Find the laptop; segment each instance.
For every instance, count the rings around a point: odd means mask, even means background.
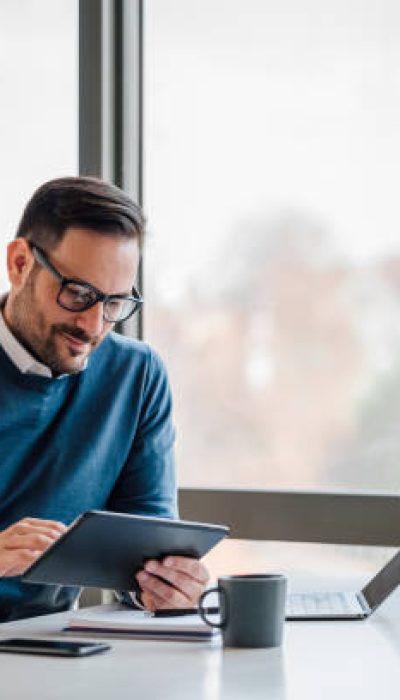
[[[352,592],[293,593],[288,596],[286,611],[286,620],[360,620],[369,617],[397,587],[400,583],[400,550],[367,584],[360,592]]]

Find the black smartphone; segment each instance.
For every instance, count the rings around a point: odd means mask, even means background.
[[[24,653],[73,657],[80,657],[94,654],[110,650],[110,646],[104,643],[82,642],[48,640],[23,638],[0,639],[0,652]]]

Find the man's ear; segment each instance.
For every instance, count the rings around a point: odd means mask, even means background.
[[[14,290],[19,291],[25,284],[31,270],[34,265],[34,257],[27,241],[25,238],[16,238],[7,245],[7,267],[9,280],[11,285]]]

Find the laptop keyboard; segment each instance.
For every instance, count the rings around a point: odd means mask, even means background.
[[[314,593],[292,594],[288,596],[286,611],[287,616],[291,616],[298,617],[312,615],[349,615],[361,612],[360,606],[354,596],[342,593],[321,592],[323,593]]]

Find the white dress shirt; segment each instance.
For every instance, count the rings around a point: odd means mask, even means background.
[[[49,367],[38,361],[32,356],[14,336],[8,327],[4,319],[3,310],[7,295],[3,295],[0,299],[0,344],[9,358],[22,373],[33,374],[44,376],[50,378],[52,377],[52,373]]]

